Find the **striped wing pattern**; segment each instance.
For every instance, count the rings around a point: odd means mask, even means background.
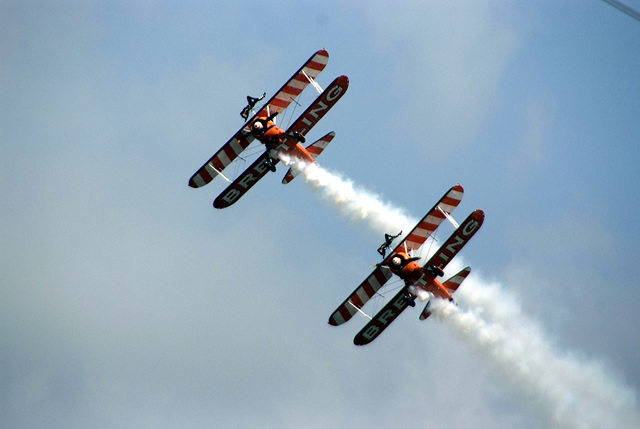
[[[333,139],[335,136],[335,132],[332,131],[308,147],[306,148],[313,158],[317,158]]]
[[[257,117],[276,111],[281,112],[287,108],[291,103],[310,83],[307,77],[314,79],[320,74],[327,64],[329,56],[327,51],[323,49],[314,54],[293,76],[267,103],[261,110],[247,122],[251,123]],[[245,133],[244,126],[189,179],[189,186],[195,188],[201,187],[209,183],[247,148],[255,138],[249,133]]]
[[[253,135],[249,133],[244,133],[242,128],[211,158],[193,175],[189,181],[189,186],[193,188],[199,188],[209,183],[233,161],[241,153],[249,146],[254,139]]]
[[[467,278],[471,271],[471,267],[468,266],[462,270],[444,283],[443,286],[452,293],[456,291],[462,282]]]
[[[271,115],[275,110],[280,113],[286,109],[290,104],[310,83],[307,77],[315,80],[325,67],[328,62],[329,56],[327,51],[323,49],[314,54],[305,64],[276,94],[259,113],[258,116],[263,115],[267,113],[267,105]]]
[[[364,280],[352,294],[331,316],[329,320],[330,325],[337,326],[351,319],[354,314],[390,279],[393,275],[391,271],[387,268],[378,267]]]
[[[432,209],[427,214],[410,233],[405,239],[395,250],[399,249],[404,250],[405,243],[409,251],[418,249],[426,242],[427,238],[433,234],[446,217],[444,213],[451,214],[461,201],[464,193],[462,186],[458,184],[450,189]]]

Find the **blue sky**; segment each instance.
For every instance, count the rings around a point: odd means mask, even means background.
[[[420,218],[448,188],[460,182],[467,192],[455,216],[460,219],[478,207],[487,213],[484,226],[462,253],[477,281],[496,284],[559,353],[600,367],[627,393],[640,387],[640,358],[638,269],[640,208],[637,173],[640,102],[640,23],[601,1],[323,2],[0,2],[0,241],[0,419],[10,427],[384,427],[395,426],[532,428],[573,426],[546,415],[489,359],[439,320],[418,321],[418,311],[407,312],[372,345],[357,349],[351,339],[366,322],[361,317],[338,329],[327,325],[328,316],[370,271],[383,233],[346,218],[300,179],[282,187],[283,167],[254,187],[239,203],[225,210],[212,209],[212,201],[225,186],[219,179],[201,190],[187,187],[188,178],[239,128],[246,94],[273,93],[316,49],[327,48],[331,60],[317,81],[324,86],[341,73],[350,76],[349,91],[309,136],[313,140],[334,129],[338,135],[319,160],[322,166],[347,177],[413,218]]]

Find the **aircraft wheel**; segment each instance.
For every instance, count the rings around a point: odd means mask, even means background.
[[[444,274],[443,270],[440,268],[434,265],[429,268],[432,273],[438,276],[442,277]]]
[[[403,297],[406,303],[412,307],[415,307],[416,304],[414,300],[410,297],[405,295],[404,297]]]
[[[306,141],[305,137],[300,134],[299,132],[295,131],[293,134],[296,139],[301,143],[305,143]]]

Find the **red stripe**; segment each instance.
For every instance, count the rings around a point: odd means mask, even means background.
[[[342,316],[345,321],[349,320],[351,318],[351,314],[345,306],[341,306],[339,310],[340,315]]]
[[[215,157],[211,163],[217,170],[222,171],[225,167],[222,162],[218,157]],[[208,171],[207,174],[209,174]],[[210,178],[209,180],[211,180]]]
[[[431,222],[427,223],[425,221],[424,225],[422,225],[420,229],[422,229],[427,230],[432,232],[433,231],[438,228],[438,224],[430,223]],[[440,218],[443,219],[445,218]]]
[[[384,285],[386,283],[387,279],[387,278],[384,274],[381,269],[378,269],[374,271],[374,275],[376,279],[379,283],[380,285]]]
[[[460,203],[461,199],[459,199],[451,197],[446,197],[442,199],[441,203],[444,204],[449,205],[456,206]]]
[[[363,290],[369,298],[370,298],[375,295],[376,291],[373,287],[369,282],[367,282],[361,286]]]
[[[283,108],[287,108],[290,103],[290,100],[284,100],[276,98],[277,99],[271,100],[273,101],[269,104],[272,106]]]
[[[203,179],[205,183],[209,183],[212,179],[211,175],[209,174],[207,170],[203,168],[199,174],[202,179]]]
[[[445,215],[440,210],[436,209],[428,214],[423,222],[430,222],[426,219],[431,216],[438,218],[443,219],[445,218]]]
[[[314,70],[321,71],[326,67],[326,63],[323,63],[312,61],[305,66],[305,68],[313,69]]]
[[[237,155],[231,145],[228,145],[224,147],[224,153],[226,154],[230,161],[233,161],[236,157]],[[221,159],[220,161],[222,163],[223,163]]]
[[[412,234],[408,236],[406,240],[408,242],[414,242],[419,243],[426,240],[426,237],[422,237],[414,234]]]
[[[306,85],[309,83],[306,77],[302,73],[298,73],[295,77],[290,80],[292,81],[296,81],[302,83]]]
[[[357,294],[353,294],[350,298],[350,300],[356,307],[361,308],[364,304]]]
[[[282,88],[284,89],[278,94],[278,98],[282,98],[281,95],[284,94],[290,94],[295,96],[299,95],[302,91],[303,89],[298,88],[291,86],[287,86],[286,88]]]
[[[250,143],[249,141],[244,134],[240,134],[240,136],[236,136],[236,139],[244,150],[245,149],[250,145]]]

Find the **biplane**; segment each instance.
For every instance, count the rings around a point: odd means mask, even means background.
[[[484,212],[480,210],[473,211],[459,226],[451,214],[461,201],[465,190],[458,184],[450,189],[404,238],[387,257],[383,256],[395,237],[387,234],[386,241],[378,251],[383,257],[382,262],[376,264],[374,270],[333,313],[329,319],[329,324],[337,326],[347,322],[357,312],[363,313],[362,308],[394,275],[398,276],[404,283],[399,292],[372,318],[368,316],[370,320],[366,325],[354,338],[354,345],[365,345],[373,341],[409,306],[415,306],[415,299],[419,297],[428,301],[419,318],[423,321],[430,316],[429,301],[432,297],[444,298],[453,301],[452,295],[472,270],[468,266],[443,283],[437,278],[444,275],[444,268],[480,228],[484,220]],[[419,264],[420,257],[413,256],[446,218],[456,226],[455,231],[427,261],[423,266]]]
[[[337,102],[348,89],[349,81],[346,75],[339,76],[324,91],[315,80],[327,64],[329,56],[326,50],[322,49],[313,54],[298,71],[261,107],[255,109],[255,104],[263,98],[265,94],[259,98],[247,97],[248,104],[240,113],[246,123],[189,179],[189,186],[193,188],[203,187],[219,175],[231,183],[214,201],[214,207],[219,209],[227,207],[235,203],[252,187],[270,171],[275,172],[281,153],[312,163],[328,145],[335,135],[333,131],[306,147],[300,143],[305,143],[306,135]],[[276,125],[276,117],[284,111],[303,91],[309,84],[319,92],[318,96],[300,116],[285,130]],[[256,140],[264,144],[266,150],[245,171],[232,181],[224,175],[223,170],[229,165]],[[299,171],[289,169],[282,181],[283,184],[289,183]]]

